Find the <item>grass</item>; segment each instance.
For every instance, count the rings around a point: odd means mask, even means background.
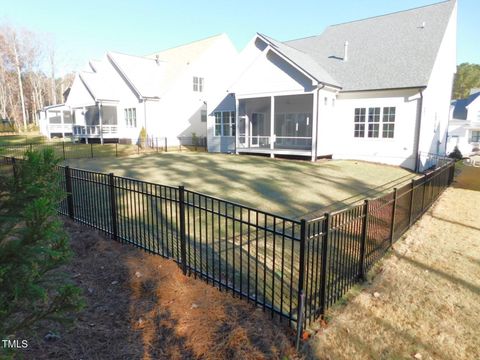
[[[324,211],[339,209],[369,197],[376,197],[387,192],[393,187],[406,183],[417,175],[401,168],[357,161],[323,161],[315,163],[304,161],[275,160],[261,157],[205,153],[162,153],[138,157],[118,158],[78,159],[68,161],[69,166],[103,172],[112,172],[119,176],[135,178],[171,186],[184,185],[187,189],[199,192],[285,216],[298,219],[302,217],[311,218],[321,215]]]
[[[32,143],[39,143],[47,141],[51,141],[53,140],[49,140],[44,136],[37,133],[27,133],[20,135],[1,135],[1,132],[0,134],[0,144],[6,144],[10,145]]]
[[[480,304],[478,300],[480,293],[480,228],[478,218],[480,211],[480,169],[463,167],[462,172],[454,184],[454,188],[448,189],[434,206],[407,234],[405,238],[394,245],[392,253],[377,266],[377,275],[345,306],[332,308],[327,315],[332,321],[327,327],[316,334],[308,344],[310,356],[325,359],[404,359],[408,358],[437,359],[480,359],[480,345],[478,325],[480,321]]]

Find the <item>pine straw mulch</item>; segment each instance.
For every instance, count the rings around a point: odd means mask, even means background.
[[[271,319],[268,314],[248,303],[192,277],[184,276],[177,264],[170,260],[106,239],[98,232],[71,222],[66,222],[66,228],[71,236],[71,242],[75,255],[69,265],[64,269],[83,290],[87,306],[77,317],[75,324],[72,328],[44,323],[37,331],[37,335],[28,339],[29,347],[21,353],[28,359],[221,359],[295,358],[292,331],[285,325]],[[50,331],[59,334],[60,340],[46,342],[42,337]]]

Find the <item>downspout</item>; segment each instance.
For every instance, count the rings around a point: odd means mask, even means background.
[[[314,151],[315,157],[315,161],[317,160],[318,154],[318,139],[319,119],[319,103],[320,105],[319,93],[324,87],[325,89],[325,84],[322,83],[322,86],[320,87],[317,86],[317,95],[316,114],[316,119],[317,125],[316,123],[315,142],[315,147]]]
[[[421,126],[422,122],[423,106],[423,89],[420,89],[420,101],[419,106],[420,110],[418,123],[417,130],[415,137],[416,137],[415,142],[415,172],[418,172],[419,168],[420,156],[419,152],[420,142]]]

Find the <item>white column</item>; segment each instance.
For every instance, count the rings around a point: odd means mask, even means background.
[[[275,97],[273,96],[271,96],[271,107],[270,112],[271,110],[270,119],[270,149],[272,150],[274,149],[274,140],[275,136],[274,132],[274,128],[275,108]],[[274,157],[273,151],[271,152],[270,156],[271,158],[275,158]]]
[[[63,140],[65,136],[64,127],[64,114],[63,110],[60,110],[61,123],[62,135]]]
[[[239,100],[237,99],[235,99],[235,125],[236,129],[235,134],[235,153],[238,154],[239,140]]]
[[[312,120],[311,118],[312,124],[312,128],[311,155],[311,161],[316,161],[317,155],[317,140],[318,118],[318,103],[319,105],[318,96],[318,90],[315,90],[313,94],[313,101]]]
[[[102,104],[100,103],[98,103],[99,118],[100,132],[100,139],[102,145],[103,143],[103,127],[102,110]]]

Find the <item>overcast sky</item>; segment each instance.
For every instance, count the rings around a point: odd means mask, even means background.
[[[25,27],[54,39],[60,69],[62,73],[83,68],[89,59],[99,58],[107,51],[114,51],[137,55],[143,55],[221,33],[227,33],[240,51],[258,31],[279,40],[286,40],[318,34],[328,25],[359,19],[431,4],[436,0],[338,0],[332,1],[310,0],[244,0],[240,1],[218,0],[188,0],[178,1],[144,0],[131,1],[119,0],[80,0],[76,1],[44,0],[3,0],[0,9],[0,19],[20,27]],[[458,0],[458,42],[457,63],[467,62],[480,63],[480,0]]]

